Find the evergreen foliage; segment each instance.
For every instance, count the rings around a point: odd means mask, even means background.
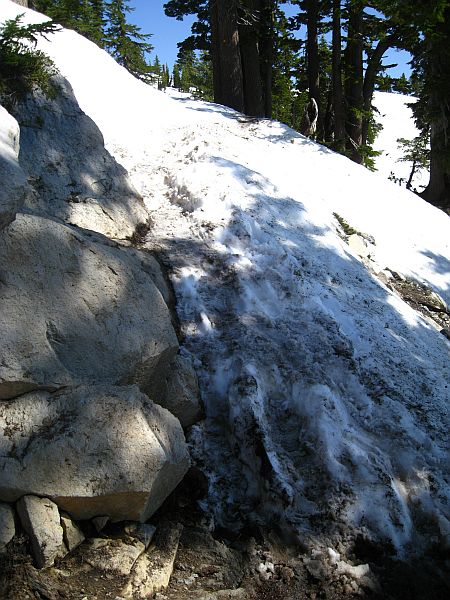
[[[142,34],[140,28],[129,23],[126,18],[127,14],[133,11],[127,0],[112,0],[105,5],[105,11],[107,18],[107,25],[105,33],[105,47],[116,60],[120,64],[125,67],[128,71],[137,77],[146,80],[151,79],[152,68],[146,61],[145,54],[151,52],[153,47],[149,42],[150,34]]]
[[[7,107],[26,97],[26,95],[38,89],[48,96],[52,96],[57,92],[51,77],[57,72],[52,60],[44,53],[36,48],[38,36],[53,33],[56,29],[56,25],[51,22],[27,25],[20,25],[22,14],[15,18],[7,21],[0,27],[0,99]]]
[[[50,17],[56,22],[67,28],[73,29],[99,45],[103,47],[104,37],[103,31],[105,23],[104,16],[104,0],[33,0],[33,7],[42,12]]]
[[[139,27],[130,24],[127,17],[133,10],[128,0],[34,0],[32,6],[65,27],[73,29],[106,50],[124,67],[137,77],[148,81],[152,80],[152,66],[147,63],[146,54],[151,52],[153,48],[149,41],[151,35],[142,33]]]
[[[174,66],[173,75],[173,86],[180,91],[192,93],[194,97],[208,101],[213,101],[213,90],[212,67],[211,60],[208,53],[203,51],[198,52],[181,48],[178,57],[177,61]]]
[[[403,151],[403,156],[398,160],[411,164],[411,169],[409,177],[406,183],[406,188],[411,190],[413,177],[421,171],[430,169],[430,158],[429,135],[421,135],[411,140],[403,138],[399,138],[397,142],[399,146]]]

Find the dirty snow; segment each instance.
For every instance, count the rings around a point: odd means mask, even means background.
[[[145,200],[154,224],[147,245],[160,251],[170,265],[185,342],[182,351],[195,359],[207,416],[191,433],[192,452],[209,477],[210,493],[205,506],[218,525],[236,528],[245,523],[271,519],[296,531],[304,542],[334,544],[352,532],[390,541],[401,552],[425,539],[449,536],[448,442],[449,360],[450,343],[433,322],[413,310],[385,285],[393,271],[428,285],[450,304],[450,222],[447,216],[401,188],[310,141],[280,123],[247,119],[227,108],[191,100],[177,93],[163,94],[135,80],[102,51],[73,32],[63,30],[40,44],[71,83],[80,106],[100,126],[108,150],[126,167]],[[370,257],[365,263],[347,246],[334,212],[347,221],[370,245]],[[28,20],[38,16],[6,0],[0,0],[2,19],[24,11]]]

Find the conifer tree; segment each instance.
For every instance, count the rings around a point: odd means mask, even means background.
[[[108,50],[118,63],[125,67],[128,71],[137,77],[146,80],[151,76],[152,68],[146,61],[145,54],[150,52],[154,48],[149,42],[150,34],[142,34],[140,28],[127,22],[127,14],[133,11],[129,4],[128,0],[112,0],[106,4],[105,10],[108,23],[106,29],[105,43]]]
[[[50,17],[56,22],[64,26],[75,30],[100,46],[103,46],[104,10],[104,0],[33,0],[32,6]]]

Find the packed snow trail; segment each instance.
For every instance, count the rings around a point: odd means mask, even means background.
[[[411,496],[417,496],[424,505],[430,500],[428,488],[436,483],[430,468],[445,469],[446,409],[448,372],[448,343],[434,328],[369,275],[365,267],[350,254],[335,232],[337,225],[320,205],[309,208],[278,190],[268,178],[246,166],[255,155],[263,164],[264,140],[272,127],[276,133],[279,125],[247,123],[236,114],[232,123],[226,122],[217,135],[217,124],[191,127],[169,139],[158,169],[152,173],[152,163],[128,165],[149,203],[154,224],[151,237],[170,260],[185,340],[184,351],[195,357],[208,418],[191,436],[196,457],[211,479],[209,506],[220,525],[235,528],[249,521],[267,519],[295,526],[303,535],[341,537],[348,525],[391,541],[401,548],[412,536]],[[238,164],[234,137],[245,139],[251,147]],[[444,479],[440,493],[444,509],[446,493]],[[294,146],[288,138],[281,154]],[[427,357],[437,342],[441,350]],[[428,434],[445,443],[435,445]],[[260,135],[249,138],[250,128]],[[275,148],[270,157],[277,164]]]
[[[73,32],[63,31],[41,44],[71,83],[81,107],[101,127],[108,149],[127,169],[146,202],[153,222],[147,245],[160,250],[169,264],[178,302],[177,308],[185,339],[183,351],[194,358],[208,418],[191,431],[192,453],[209,477],[210,491],[206,507],[218,525],[236,528],[245,523],[275,521],[297,532],[306,541],[333,544],[359,532],[373,539],[387,539],[400,550],[436,534],[438,540],[449,536],[448,443],[449,343],[434,324],[410,308],[372,273],[389,278],[390,270],[432,287],[448,304],[450,300],[450,229],[448,217],[413,195],[274,122],[249,120],[229,109],[177,96],[173,99],[136,81],[103,52]],[[370,271],[341,238],[342,234],[335,213],[371,240]],[[0,0],[1,8],[15,13],[24,10],[5,0]]]

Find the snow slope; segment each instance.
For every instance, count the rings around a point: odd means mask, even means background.
[[[408,105],[418,101],[415,97],[383,92],[375,92],[373,104],[378,111],[375,116],[377,122],[382,125],[382,129],[376,139],[373,148],[382,154],[375,159],[375,164],[379,173],[388,179],[392,172],[396,177],[406,182],[410,175],[412,164],[399,161],[403,154],[397,141],[400,137],[411,141],[420,134],[414,122],[412,110]],[[429,172],[424,170],[414,175],[412,186],[420,191],[428,184]]]
[[[128,170],[143,195],[153,222],[147,245],[161,251],[170,264],[185,341],[183,351],[195,359],[208,418],[191,431],[192,452],[209,477],[210,491],[205,506],[217,524],[235,528],[246,522],[272,520],[297,532],[305,542],[335,544],[359,532],[374,539],[388,539],[400,552],[431,539],[449,538],[449,342],[436,325],[414,310],[376,276],[389,283],[392,271],[431,287],[450,304],[450,221],[444,214],[408,192],[275,122],[249,120],[226,108],[159,92],[132,78],[105,53],[73,32],[64,30],[39,43],[71,83],[80,106],[101,128],[108,149]],[[335,213],[370,240],[370,259],[365,262],[347,246]],[[24,11],[8,0],[0,0],[0,19]],[[26,19],[37,20],[37,14],[26,10]]]

